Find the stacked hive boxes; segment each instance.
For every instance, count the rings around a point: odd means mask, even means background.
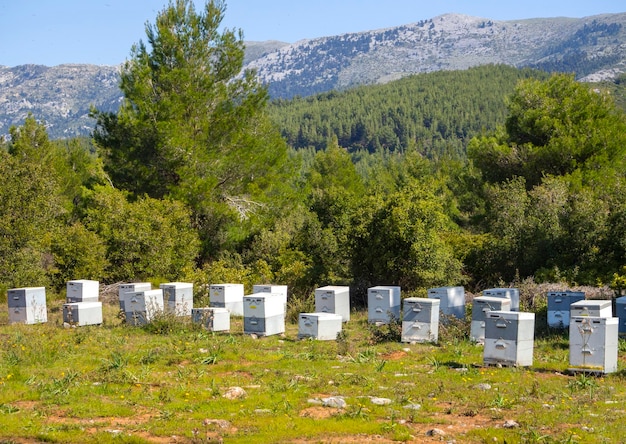
[[[210,286],[210,307],[225,308],[234,316],[243,316],[244,314],[243,306],[244,290],[244,284],[234,284],[227,283],[223,284],[215,284]]]
[[[193,304],[193,283],[177,282],[168,283],[160,284],[160,288],[163,292],[164,302],[166,310],[176,316],[187,316],[191,315]]]
[[[569,363],[572,371],[592,371],[602,373],[611,373],[617,370],[619,319],[612,317],[612,302],[608,300],[581,300],[571,304],[569,331]]]
[[[281,334],[285,332],[285,306],[284,299],[282,294],[263,293],[255,293],[255,294],[244,296],[243,300],[244,316],[244,334],[255,334],[261,336],[268,336],[277,334]]]
[[[333,313],[342,316],[343,323],[350,320],[350,302],[349,287],[345,286],[326,286],[315,289],[315,312],[320,313]]]
[[[533,359],[535,314],[531,313],[504,311],[489,311],[485,320],[485,332],[483,360],[485,364],[497,364],[517,366],[532,366]]]
[[[490,289],[483,290],[483,296],[506,298],[511,300],[511,311],[519,311],[520,304],[519,303],[520,300],[519,295],[519,289],[515,288],[492,288]]]
[[[401,288],[398,286],[377,286],[368,288],[368,323],[387,324],[395,320],[400,320],[401,298]]]
[[[66,302],[63,306],[63,319],[64,323],[74,326],[97,325],[102,324],[103,320],[102,308],[102,304],[99,300],[99,281],[89,280],[73,280],[66,283]]]
[[[132,325],[141,325],[146,324],[153,320],[156,316],[164,311],[163,289],[148,290],[138,291],[125,294],[125,316],[127,324]]]
[[[547,292],[547,319],[549,327],[558,328],[564,328],[569,326],[571,304],[585,299],[585,292],[562,291],[564,292]]]
[[[21,288],[9,289],[7,294],[9,314],[9,323],[17,323],[34,324],[47,322],[47,311],[45,287],[25,287]]]
[[[127,314],[126,305],[126,300],[129,295],[135,292],[149,290],[151,290],[152,286],[150,282],[139,282],[135,283],[129,283],[121,284],[118,291],[120,311]]]
[[[268,293],[273,294],[279,296],[283,303],[285,313],[287,308],[288,294],[288,285],[253,285],[253,294],[262,293]]]
[[[441,314],[448,316],[453,316],[459,319],[464,319],[465,315],[465,304],[466,304],[464,287],[460,286],[453,287],[448,287],[432,288],[428,290],[428,298],[440,300],[440,306]]]
[[[485,336],[485,322],[489,311],[510,311],[511,303],[511,299],[486,296],[480,296],[475,298],[474,298],[472,306],[472,317],[470,329],[470,338],[472,341],[484,344]]]
[[[401,338],[401,342],[438,342],[438,336],[440,305],[440,299],[422,298],[406,298],[403,302],[403,314]]]

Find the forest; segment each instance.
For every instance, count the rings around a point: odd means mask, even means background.
[[[122,71],[120,87],[125,97],[117,113],[91,110],[97,126],[91,138],[50,140],[44,123],[31,115],[0,144],[0,294],[13,287],[44,286],[60,292],[71,279],[95,279],[103,283],[193,281],[198,298],[208,298],[208,284],[223,282],[288,284],[292,300],[304,300],[320,285],[350,285],[357,303],[372,285],[400,285],[407,294],[420,294],[430,287],[456,285],[479,289],[531,278],[538,282],[561,282],[571,285],[611,285],[619,291],[626,281],[626,152],[625,75],[610,83],[589,85],[577,82],[573,75],[493,65],[459,71],[417,75],[387,84],[273,102],[252,71],[241,74],[245,42],[236,30],[219,30],[226,8],[222,1],[210,1],[198,12],[190,0],[181,0],[168,5],[146,29],[146,40],[134,45]]]

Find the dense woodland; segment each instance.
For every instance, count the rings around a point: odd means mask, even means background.
[[[379,284],[401,285],[407,293],[419,294],[429,287],[461,284],[475,290],[531,277],[537,281],[619,286],[626,269],[626,126],[624,77],[606,85],[580,84],[570,75],[494,66],[418,75],[388,84],[272,103],[252,71],[241,75],[244,41],[235,30],[218,31],[226,7],[221,1],[210,1],[198,12],[190,0],[177,0],[166,7],[146,29],[146,40],[134,46],[120,76],[124,100],[117,112],[93,111],[97,126],[91,139],[49,140],[44,123],[29,115],[22,126],[12,128],[0,151],[0,287],[45,286],[61,291],[69,279],[95,279],[107,284],[123,281],[193,281],[199,297],[206,296],[206,283],[228,282],[288,284],[295,300],[306,298],[318,285],[351,285],[358,301],[367,287]]]

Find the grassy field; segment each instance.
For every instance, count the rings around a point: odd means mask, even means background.
[[[36,325],[7,325],[6,308],[0,316],[0,443],[58,442],[63,443],[192,443],[215,442],[241,443],[384,442],[581,442],[623,442],[626,432],[626,393],[624,357],[620,351],[620,371],[602,377],[567,373],[569,358],[567,333],[542,330],[536,337],[532,368],[502,368],[482,366],[482,347],[468,342],[469,321],[441,326],[439,344],[401,344],[396,326],[376,328],[367,324],[367,312],[356,312],[337,341],[297,340],[298,324],[288,323],[286,334],[256,339],[243,334],[242,318],[233,318],[230,333],[210,333],[188,322],[164,318],[148,327],[128,327],[116,316],[117,304],[105,304],[104,325],[75,328],[63,328],[60,302],[51,302],[48,308],[48,323]],[[226,398],[235,386],[244,390],[241,397]]]

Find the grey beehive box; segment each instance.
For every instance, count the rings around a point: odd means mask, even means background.
[[[20,288],[9,289],[7,293],[7,298],[9,313],[9,323],[21,323],[30,324],[43,323],[47,322],[47,308],[45,287],[24,287]]]

